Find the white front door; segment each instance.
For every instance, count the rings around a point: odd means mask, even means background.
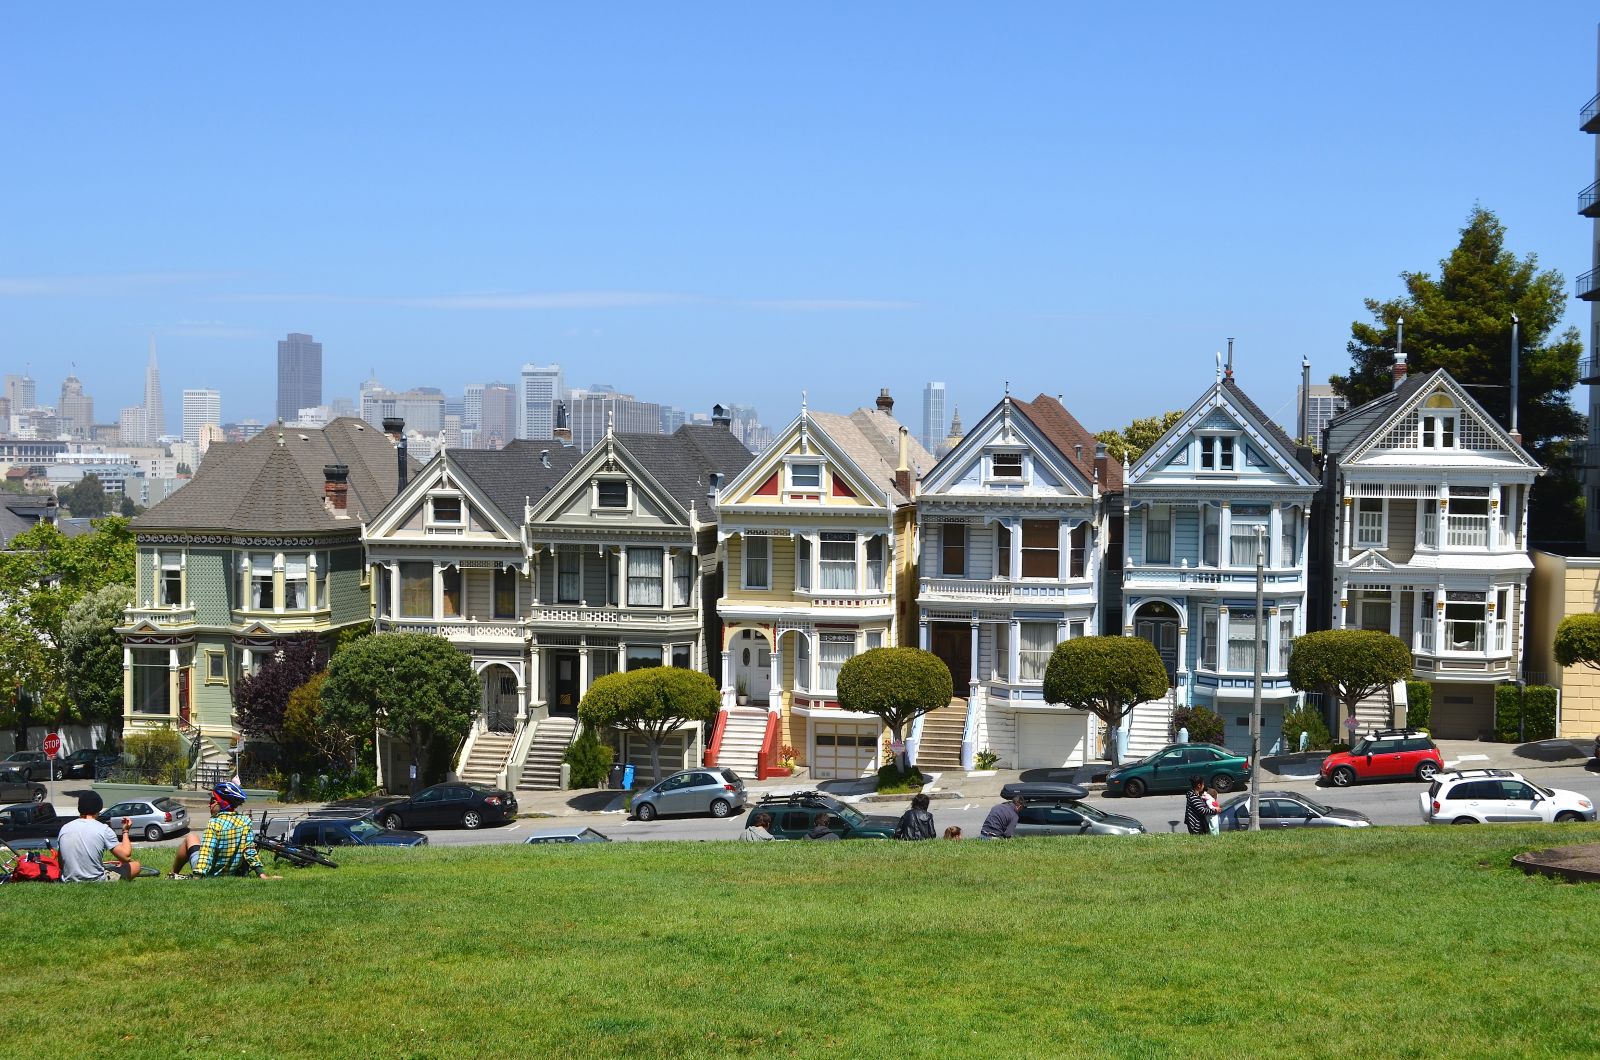
[[[766,703],[771,687],[771,650],[765,637],[753,631],[744,630],[735,643],[735,681],[743,683],[752,703]]]
[[[1087,717],[1046,714],[1019,714],[1017,722],[1018,756],[1017,769],[1058,768],[1081,765],[1085,762],[1088,737]]]
[[[813,745],[811,761],[811,775],[817,779],[837,779],[861,777],[875,774],[878,767],[881,722],[842,722],[820,721],[813,719]]]

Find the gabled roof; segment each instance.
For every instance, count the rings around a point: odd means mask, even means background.
[[[686,512],[696,504],[703,513],[706,509],[710,473],[719,474],[721,482],[728,482],[755,458],[727,427],[685,424],[671,435],[635,433],[617,433],[614,438]]]
[[[480,450],[458,449],[448,451],[451,465],[472,481],[485,498],[496,507],[507,526],[521,527],[525,516],[525,503],[537,504],[584,456],[575,448],[546,441],[515,440],[499,450]]]
[[[876,485],[884,491],[893,505],[910,503],[912,499],[895,486],[895,474],[898,463],[899,431],[902,425],[889,413],[881,410],[860,408],[847,416],[823,412],[808,412],[808,418]],[[909,431],[907,441],[907,459],[913,482],[933,467],[936,461]]]
[[[1418,373],[1406,377],[1398,387],[1364,404],[1348,410],[1332,418],[1324,429],[1323,451],[1330,456],[1341,456],[1375,432],[1378,426],[1387,421],[1391,413],[1420,391],[1429,373]]]
[[[1226,404],[1248,430],[1254,431],[1258,438],[1274,451],[1282,469],[1309,486],[1317,485],[1318,473],[1316,468],[1301,460],[1300,448],[1242,389],[1231,375],[1214,382],[1155,443],[1149,446],[1129,470],[1138,479],[1166,462],[1175,442],[1186,436],[1202,422],[1208,409]]]
[[[394,497],[399,483],[395,447],[381,431],[354,417],[340,417],[321,429],[273,425],[244,443],[211,445],[192,480],[132,522],[134,530],[201,530],[235,532],[306,532],[351,529],[370,519]],[[348,466],[347,519],[337,519],[324,507],[325,465],[338,464]],[[416,460],[410,460],[412,474],[417,468]]]
[[[1012,399],[1014,407],[1021,411],[1051,442],[1066,460],[1074,466],[1088,482],[1094,482],[1097,439],[1054,397],[1042,393],[1030,402]],[[1105,480],[1099,484],[1102,492],[1120,491],[1123,485],[1122,470],[1118,461],[1106,460]]]
[[[1540,469],[1540,465],[1478,401],[1446,370],[1441,368],[1434,371],[1409,375],[1394,390],[1331,420],[1325,435],[1329,444],[1328,453],[1346,462],[1362,457],[1385,433],[1405,416],[1416,410],[1430,393],[1446,391],[1463,412],[1474,417],[1491,433],[1510,456],[1527,468]]]

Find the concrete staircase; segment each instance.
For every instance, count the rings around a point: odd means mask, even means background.
[[[1386,687],[1359,701],[1356,707],[1357,735],[1393,727],[1393,716],[1392,689]],[[1334,738],[1343,741],[1349,734],[1342,730]]]
[[[494,786],[505,765],[515,739],[515,733],[485,731],[477,735],[470,754],[459,770],[460,779],[467,783]]]
[[[734,707],[727,712],[717,761],[719,766],[730,768],[742,778],[753,779],[757,776],[757,765],[767,725],[768,711],[764,709],[745,709]]]
[[[233,757],[213,738],[202,735],[197,727],[190,725],[179,725],[179,731],[190,744],[190,754],[197,745],[200,754],[189,771],[189,777],[193,780],[205,782],[208,786],[217,780],[231,777],[235,769]]]
[[[968,705],[966,697],[954,698],[945,706],[929,713],[922,718],[922,738],[917,750],[916,765],[930,771],[952,771],[960,769],[962,744]]]
[[[1171,744],[1171,721],[1175,708],[1175,690],[1170,689],[1165,697],[1135,706],[1130,717],[1128,744],[1125,755],[1128,760],[1141,759]]]
[[[563,756],[577,734],[578,721],[572,718],[551,717],[539,720],[525,760],[522,775],[517,787],[518,791],[547,791],[560,789],[560,775]]]

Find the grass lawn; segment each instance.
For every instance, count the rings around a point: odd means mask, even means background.
[[[8,1056],[34,1041],[54,1056],[566,1057],[780,1055],[845,1057],[978,1056],[1466,1056],[1592,1055],[1600,1013],[1600,889],[1525,877],[1508,864],[1518,850],[1600,839],[1600,825],[1543,827],[1396,828],[1213,838],[1178,836],[945,843],[620,843],[607,846],[442,848],[347,854],[340,869],[287,870],[284,881],[141,881],[132,885],[1,888],[14,957],[2,987]]]

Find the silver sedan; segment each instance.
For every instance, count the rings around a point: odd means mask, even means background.
[[[1327,806],[1298,793],[1279,791],[1262,791],[1260,795],[1262,810],[1260,825],[1262,830],[1307,827],[1368,827],[1372,822],[1367,816],[1357,811]],[[1219,827],[1221,831],[1248,830],[1250,826],[1250,796],[1246,794],[1235,797],[1224,804],[1220,812]]]

